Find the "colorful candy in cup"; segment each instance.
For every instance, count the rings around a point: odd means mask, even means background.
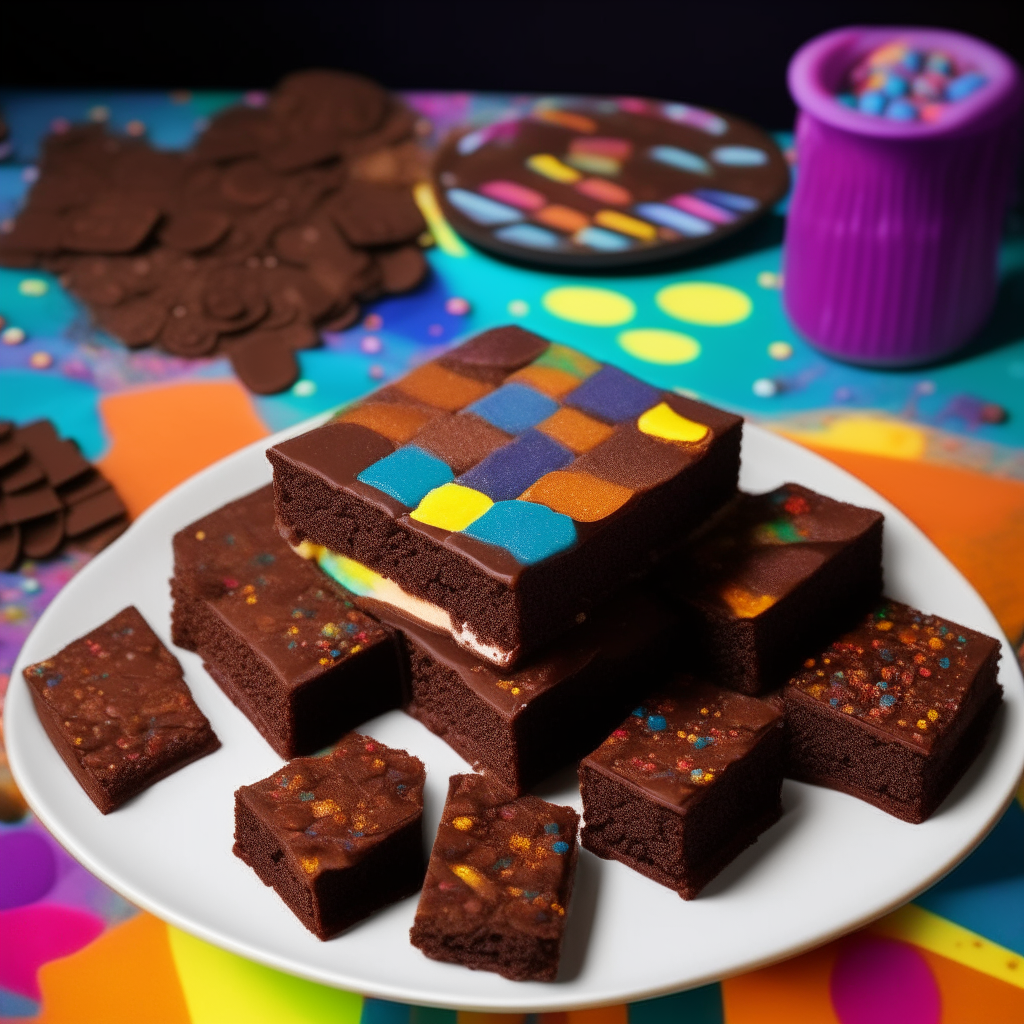
[[[937,120],[949,105],[965,100],[987,84],[987,78],[977,71],[961,66],[947,53],[936,50],[929,51],[913,47],[904,41],[893,41],[875,48],[855,65],[837,96],[839,102],[862,113],[904,122]]]

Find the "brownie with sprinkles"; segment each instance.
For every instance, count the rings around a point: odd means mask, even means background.
[[[453,775],[409,939],[429,958],[497,973],[512,980],[552,981],[556,978],[578,856],[577,832],[578,814],[570,807],[555,805],[531,795],[512,797],[497,783],[477,774]]]
[[[619,861],[676,892],[684,899],[692,899],[727,865],[780,817],[784,754],[784,716],[775,704],[687,678],[678,678],[646,699],[598,748],[581,762],[579,773],[584,817],[581,844],[600,857]]]
[[[308,562],[296,555],[275,529],[272,489],[269,485],[224,506],[182,530],[174,537],[175,573],[172,583],[172,636],[176,644],[200,654],[209,673],[283,758],[313,753],[364,721],[400,705],[401,692],[400,666],[392,632],[355,606],[345,593]]]
[[[500,668],[510,668],[586,617],[629,578],[646,575],[654,563],[736,493],[742,419],[704,404],[651,386],[610,365],[514,326],[488,330],[364,399],[327,424],[270,448],[278,523],[291,543],[347,569],[349,590],[386,601],[452,636],[455,642]]]
[[[507,786],[513,793],[522,793],[591,750],[650,687],[650,680],[666,666],[674,646],[676,621],[665,605],[641,590],[621,593],[589,619],[516,668],[503,671],[458,646],[449,636],[436,632],[380,603],[366,602],[368,608],[397,631],[404,654],[407,683],[405,710],[442,738],[475,768]]]
[[[997,640],[942,618],[886,599],[851,629],[807,661],[783,690],[788,736],[788,776],[856,796],[907,822],[922,823],[937,809],[982,749],[1003,695],[996,676],[1001,647]]]
[[[403,750],[388,747],[367,736],[353,732],[342,737],[332,750],[321,756],[296,758],[269,777],[235,792],[235,855],[249,865],[265,885],[272,887],[303,924],[321,940],[326,940],[382,908],[414,894],[423,882],[424,868],[421,825],[425,771],[422,761]]]
[[[88,796],[105,815],[153,784],[221,746],[208,721],[194,701],[176,658],[169,652],[133,605],[46,660],[26,667],[24,673],[35,707],[49,738]]]
[[[882,595],[882,513],[838,501],[791,482],[764,494],[741,493],[662,573],[666,595],[677,604],[688,627],[683,644],[694,667],[701,675],[744,693],[757,694],[782,685],[807,655],[857,619]]]

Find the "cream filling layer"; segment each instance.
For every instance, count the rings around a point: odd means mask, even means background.
[[[304,541],[291,547],[300,557],[316,562],[325,573],[350,592],[389,605],[403,614],[451,636],[457,644],[496,666],[506,668],[511,662],[513,653],[482,642],[466,622],[457,626],[447,611],[437,605],[408,593],[398,584],[365,565],[333,551],[323,546]]]

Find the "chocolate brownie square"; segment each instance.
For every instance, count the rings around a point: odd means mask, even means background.
[[[554,981],[557,972],[578,855],[577,837],[578,815],[572,808],[552,804],[534,796],[511,797],[499,784],[476,774],[453,775],[409,940],[430,958],[497,973],[512,980]]]
[[[783,684],[806,656],[845,626],[853,624],[882,594],[882,513],[830,499],[798,484],[790,483],[761,495],[741,493],[663,572],[665,594],[678,605],[688,628],[684,643],[699,674],[738,691],[754,695]]]
[[[208,721],[193,700],[177,659],[167,650],[134,606],[130,606],[91,632],[68,645],[50,659],[29,666],[23,671],[39,717],[51,741],[86,793],[105,815],[154,783],[221,746]]]
[[[180,531],[174,538],[175,575],[172,581],[172,637],[177,645],[201,654],[208,672],[283,758],[318,751],[353,727],[400,704],[402,678],[392,632],[362,611],[314,566],[296,556],[275,529],[272,489],[269,485],[215,511]]]
[[[511,668],[592,611],[628,578],[640,576],[736,492],[742,420],[718,409],[651,386],[615,368],[514,326],[487,331],[370,396],[320,428],[270,448],[278,523],[289,539],[352,561],[377,590],[368,593],[448,633],[460,645],[501,668]]]
[[[805,664],[783,690],[789,740],[787,776],[854,795],[903,820],[919,824],[934,812],[980,752],[1003,696],[996,678],[1001,646],[997,640],[937,616],[930,615],[888,599]]]
[[[407,661],[406,710],[443,739],[478,770],[499,781],[514,793],[523,793],[554,772],[587,754],[651,686],[652,677],[666,664],[675,640],[675,618],[657,601],[641,592],[630,591],[617,595],[599,611],[516,669],[503,672],[458,646],[449,636],[436,632],[375,602],[369,608],[398,631]]]
[[[379,910],[416,892],[422,883],[424,868],[421,825],[425,768],[418,758],[354,732],[343,737],[331,751],[321,756],[295,759],[264,780],[236,790],[234,854],[251,867],[265,885],[272,887],[303,924],[323,941]]]
[[[584,812],[583,847],[604,858],[617,860],[690,900],[721,870],[780,817],[784,753],[784,719],[780,709],[766,702],[702,682],[679,679],[645,700],[592,754],[582,760],[579,773]]]

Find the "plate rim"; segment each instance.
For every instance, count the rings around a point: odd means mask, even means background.
[[[905,894],[880,908],[876,907],[804,941],[793,942],[762,957],[756,957],[723,972],[716,972],[678,983],[651,985],[615,996],[599,995],[591,999],[560,995],[556,984],[551,986],[551,998],[534,998],[516,1002],[502,997],[438,999],[436,992],[417,991],[415,986],[394,986],[389,990],[310,965],[294,963],[225,934],[167,906],[158,898],[152,899],[95,858],[46,811],[46,800],[37,793],[30,774],[23,771],[21,744],[17,731],[10,728],[12,715],[35,713],[22,673],[25,663],[24,652],[36,631],[45,626],[57,603],[56,598],[44,611],[25,640],[11,673],[4,714],[4,732],[11,773],[34,815],[69,854],[104,883],[133,903],[166,923],[215,946],[287,974],[368,997],[470,1012],[536,1013],[595,1008],[645,1000],[706,985],[789,959],[857,930],[901,907],[950,872],[984,840],[1015,797],[1017,782],[1009,783],[996,810],[959,851]],[[332,409],[239,448],[176,485],[141,513],[124,535],[84,566],[59,593],[90,575],[114,551],[167,506],[179,501],[178,492],[217,475],[226,464],[313,429],[332,417]],[[816,452],[747,419],[743,430],[770,438],[771,442],[790,447],[867,488],[886,509],[885,515],[914,530],[957,577],[960,585],[973,595],[995,621],[991,610],[963,574],[909,517],[863,480]],[[1005,698],[1008,682],[1024,691],[1024,678],[1012,647],[997,622],[994,634],[1009,654],[999,667]],[[1017,736],[1006,736],[1005,743],[1017,739],[1017,775],[1024,769],[1024,730]],[[807,785],[786,778],[786,787]]]

